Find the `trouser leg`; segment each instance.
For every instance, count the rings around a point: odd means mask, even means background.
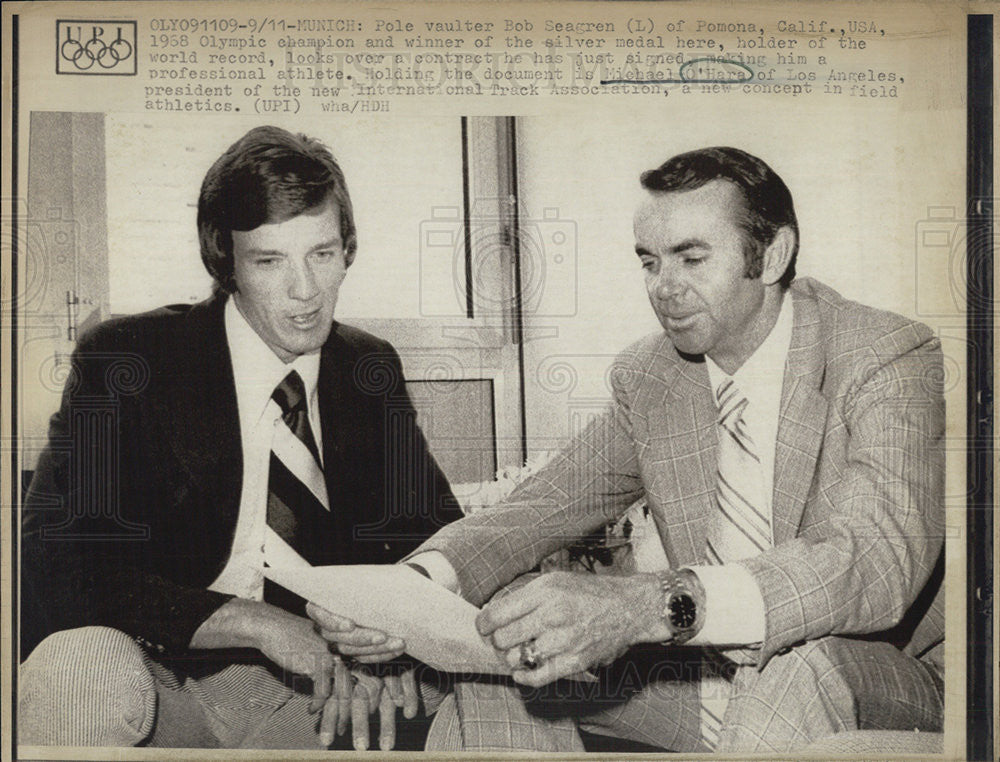
[[[591,732],[627,739],[673,751],[696,752],[710,751],[703,744],[700,731],[700,709],[698,683],[701,667],[701,649],[683,648],[665,648],[656,644],[632,649],[626,657],[615,664],[605,675],[605,696],[627,698],[627,700],[606,700],[594,704],[590,712],[580,717],[580,727]]]
[[[676,751],[706,751],[700,740],[697,680],[700,651],[664,648],[657,646],[646,649],[634,649],[609,669],[602,671],[599,684],[563,680],[539,690],[526,690],[502,679],[456,682],[453,699],[444,703],[437,713],[428,742],[428,750],[580,752],[584,750],[577,726],[593,732],[637,741]]]
[[[276,666],[262,658],[247,657],[240,662],[218,665],[210,652],[199,652],[185,658],[152,662],[151,668],[156,682],[164,724],[158,723],[148,743],[152,746],[216,746],[222,748],[268,749],[321,749],[318,730],[321,715],[310,713],[312,683],[305,677],[285,674]],[[429,721],[421,712],[412,720],[403,719],[401,710],[396,709],[396,748],[422,749]],[[427,668],[416,672],[426,712],[432,711],[442,699],[437,684],[442,678]],[[188,716],[196,711],[203,713],[204,724],[211,732],[210,742],[193,744],[186,733]],[[368,716],[370,748],[378,748],[380,718],[378,711]],[[353,749],[353,728],[334,739],[332,750]]]
[[[317,716],[308,713],[309,696],[287,686],[281,677],[261,663],[219,664],[208,651],[169,661],[151,658],[129,635],[107,627],[86,627],[54,633],[39,644],[21,667],[19,675],[18,734],[19,744],[44,746],[136,746],[211,748],[318,748]]]
[[[308,713],[309,695],[296,690],[284,680],[282,675],[262,659],[220,663],[211,652],[193,652],[185,657],[166,660],[149,660],[150,670],[156,682],[159,710],[156,724],[147,744],[154,747],[234,748],[318,748],[317,716]]]
[[[931,668],[887,643],[832,637],[809,642],[771,660],[761,673],[754,667],[741,667],[736,673],[719,743],[719,752],[785,752],[799,748],[814,740],[845,730],[866,729],[940,731],[943,720],[943,684]]]
[[[142,649],[124,633],[105,627],[86,627],[53,633],[38,645],[20,668],[18,704],[18,743],[28,745],[99,746],[131,746],[142,742],[150,733],[154,725],[157,701],[154,680],[147,667]]]
[[[452,700],[443,702],[436,714],[429,736],[428,750],[576,752],[584,751],[575,723],[570,716],[538,715],[538,702],[526,702],[521,690],[517,685],[503,678],[485,678],[456,681]]]

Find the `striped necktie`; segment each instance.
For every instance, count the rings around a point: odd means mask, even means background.
[[[711,563],[720,564],[754,556],[772,546],[771,525],[762,467],[756,445],[748,433],[743,415],[749,401],[736,387],[731,378],[719,385],[716,395],[718,409],[719,439],[716,502],[717,511],[706,544],[706,552]]]
[[[322,562],[324,551],[329,546],[330,538],[324,529],[328,525],[329,503],[317,444],[309,423],[304,383],[298,373],[293,369],[274,390],[272,397],[281,410],[281,418],[275,422],[270,459],[267,506],[267,525],[307,562],[314,565]],[[265,579],[264,599],[301,615],[304,610],[302,600]]]
[[[727,379],[715,390],[718,411],[719,439],[715,511],[706,540],[706,556],[710,564],[719,565],[755,556],[773,545],[769,503],[765,490],[764,475],[757,446],[749,435],[743,415],[749,403],[731,379]],[[729,695],[729,684],[723,675],[727,663],[753,663],[757,654],[745,649],[726,649],[723,653],[708,648],[701,684],[701,717],[702,738],[711,750],[716,748]]]

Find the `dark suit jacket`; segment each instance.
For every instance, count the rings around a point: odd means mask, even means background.
[[[892,642],[912,655],[943,667],[944,408],[940,343],[926,326],[852,302],[814,280],[795,280],[786,298],[794,299],[794,327],[783,380],[775,458],[773,518],[775,548],[742,562],[758,581],[765,602],[766,622],[759,667],[777,652],[826,635],[857,636]],[[635,343],[619,357],[612,378],[614,400],[609,412],[592,423],[550,464],[518,487],[503,504],[449,525],[420,549],[442,551],[454,566],[464,595],[477,605],[552,552],[622,514],[637,498],[645,496],[672,567],[704,563],[705,536],[715,511],[717,412],[704,360],[680,355],[662,332]]]
[[[116,627],[165,653],[183,652],[199,625],[232,596],[207,591],[228,560],[239,510],[243,467],[235,387],[223,321],[224,296],[193,306],[176,306],[104,323],[79,342],[60,409],[51,420],[48,446],[41,458],[25,502],[22,562],[22,659],[47,633],[87,625]],[[331,506],[327,563],[389,563],[397,561],[460,512],[446,480],[430,454],[404,387],[401,363],[392,345],[357,329],[336,323],[322,351],[318,386],[326,480]]]

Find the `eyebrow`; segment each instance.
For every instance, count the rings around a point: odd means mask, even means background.
[[[690,238],[684,240],[677,244],[671,247],[670,252],[677,254],[681,254],[689,250],[697,248],[708,248],[708,244],[704,240],[697,238]]]
[[[315,251],[342,246],[343,244],[341,237],[337,236],[326,241],[311,247],[310,251]]]
[[[695,238],[688,238],[669,248],[670,253],[677,254],[681,254],[692,249],[701,248],[709,248],[709,245],[703,239]],[[636,246],[635,251],[638,257],[649,256],[657,256],[642,246]]]
[[[343,244],[341,237],[337,237],[315,245],[308,250],[312,252],[342,246]],[[285,256],[286,252],[280,250],[268,249],[260,249],[254,248],[247,251],[248,255],[257,257],[264,256]]]

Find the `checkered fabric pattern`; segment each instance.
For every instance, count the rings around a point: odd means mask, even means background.
[[[754,670],[801,644],[830,636],[876,633],[895,627],[920,596],[922,601],[898,642],[907,658],[935,661],[943,657],[944,603],[940,586],[925,589],[942,551],[944,530],[943,489],[944,411],[940,343],[926,326],[851,302],[816,281],[801,277],[789,289],[795,305],[793,334],[783,378],[772,499],[773,548],[741,561],[759,584],[765,606],[766,632]],[[705,364],[677,354],[666,335],[658,334],[636,343],[621,355],[612,374],[614,400],[605,414],[590,422],[547,467],[518,487],[503,504],[446,527],[417,551],[440,550],[455,567],[464,595],[477,605],[557,549],[618,517],[644,494],[671,566],[700,564],[714,515],[718,457],[717,409]]]

